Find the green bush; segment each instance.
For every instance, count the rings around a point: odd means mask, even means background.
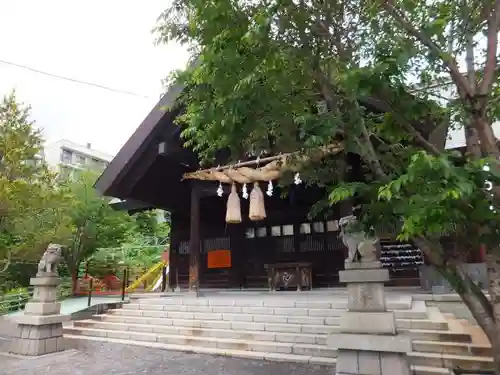
[[[61,300],[71,296],[72,294],[72,284],[71,277],[61,277],[61,281],[58,287],[57,292],[57,296],[58,300]]]
[[[31,297],[29,289],[25,287],[18,287],[8,291],[4,294],[0,296],[0,315],[8,313],[17,311],[24,308],[24,307],[30,298]]]

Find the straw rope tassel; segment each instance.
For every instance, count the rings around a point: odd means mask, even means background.
[[[235,183],[231,188],[231,192],[228,197],[226,215],[226,222],[235,224],[237,223],[241,223],[242,221],[241,208],[240,203],[240,199],[237,192]]]
[[[264,195],[262,191],[259,186],[258,182],[254,182],[254,186],[250,194],[249,215],[250,220],[254,221],[258,221],[266,219],[266,212],[265,208]]]

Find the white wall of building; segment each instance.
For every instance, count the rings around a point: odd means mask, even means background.
[[[44,148],[43,152],[45,161],[54,172],[63,173],[68,173],[71,175],[73,171],[78,170],[90,169],[103,170],[113,158],[113,156],[94,149],[88,144],[83,146],[67,140],[59,140],[59,141],[47,144]]]
[[[456,123],[454,127],[448,130],[447,138],[445,146],[446,149],[451,149],[458,148],[466,146],[465,133],[464,126]],[[435,92],[436,96],[432,98],[437,101],[440,105],[445,106],[451,101],[457,99],[456,89],[454,84],[448,84],[437,86],[429,90],[431,92]],[[496,121],[498,122],[493,123],[493,128],[496,138],[500,140],[500,122]]]

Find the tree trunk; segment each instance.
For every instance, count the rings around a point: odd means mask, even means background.
[[[462,288],[458,288],[457,291],[469,309],[479,325],[482,328],[489,340],[492,348],[492,354],[494,361],[495,374],[500,375],[500,321],[496,320],[494,315],[492,302],[489,301],[484,294],[463,270],[458,266],[456,270],[461,282]],[[497,275],[497,285],[498,283],[498,273]]]
[[[429,261],[448,282],[459,295],[470,311],[477,323],[483,330],[491,343],[495,369],[495,374],[500,375],[500,320],[496,320],[493,311],[493,305],[482,291],[466,273],[460,265],[451,263],[445,262],[439,251],[440,246],[425,240],[417,238],[413,241],[423,252]],[[490,286],[498,287],[498,283],[500,272],[490,279],[498,281],[492,285],[490,280]],[[500,271],[500,264],[497,259],[496,267],[496,272]]]
[[[488,289],[490,296],[491,306],[496,328],[495,340],[490,339],[494,355],[497,374],[500,374],[500,257],[498,254],[498,249],[494,249],[493,251],[488,253],[486,258],[488,281]]]
[[[72,270],[71,270],[72,288],[72,295],[75,296],[77,291],[78,281],[78,266],[76,269]]]
[[[477,111],[477,113],[473,115],[472,119],[474,127],[477,129],[480,141],[480,145],[483,152],[486,156],[497,158],[500,157],[500,150],[497,144],[497,140],[494,134],[493,129],[490,122],[487,117],[484,109],[482,109]]]

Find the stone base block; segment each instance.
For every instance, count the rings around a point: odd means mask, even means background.
[[[386,311],[385,297],[384,292],[384,283],[351,283],[347,284],[348,298],[348,309],[352,311],[361,311],[382,312]]]
[[[38,271],[36,275],[36,278],[45,278],[58,279],[58,273],[56,272],[52,272]]]
[[[382,268],[375,269],[377,268],[355,269],[354,268],[341,271],[339,271],[339,281],[346,283],[363,283],[378,282],[378,283],[387,281],[390,279],[389,270]]]
[[[10,318],[17,323],[21,325],[27,325],[42,326],[60,323],[71,320],[71,316],[67,315],[60,314],[40,316],[23,314],[21,315],[17,315]]]
[[[328,335],[326,344],[330,348],[341,350],[377,352],[400,353],[407,353],[412,351],[411,337],[399,335],[385,335],[363,334],[339,333]]]
[[[201,291],[197,290],[188,290],[185,294],[190,297],[199,298],[197,297],[202,297],[204,295]]]
[[[39,325],[31,325],[19,324],[17,333],[13,340],[9,351],[14,354],[32,356],[37,356],[61,351],[65,349],[62,323],[55,323],[57,324]]]
[[[345,261],[345,270],[354,269],[381,269],[383,266],[381,262],[380,261],[366,262],[355,262]]]
[[[345,350],[340,350],[338,354],[336,365],[336,375],[387,375],[392,374],[397,375],[411,375],[410,367],[405,354],[397,353],[375,352],[369,352]]]
[[[19,355],[32,356],[37,356],[54,353],[62,351],[66,349],[64,339],[62,336],[57,338],[39,339],[14,339],[11,345],[10,353]]]
[[[49,285],[40,285],[35,287],[33,292],[33,296],[32,300],[37,302],[41,302],[52,303],[56,301],[57,297],[57,290],[55,286]]]
[[[343,333],[354,333],[377,334],[385,334],[396,335],[396,324],[394,312],[353,312],[347,311],[340,318],[340,331]]]
[[[55,315],[60,313],[60,309],[61,305],[59,302],[37,302],[33,301],[27,303],[23,312],[28,315]]]

